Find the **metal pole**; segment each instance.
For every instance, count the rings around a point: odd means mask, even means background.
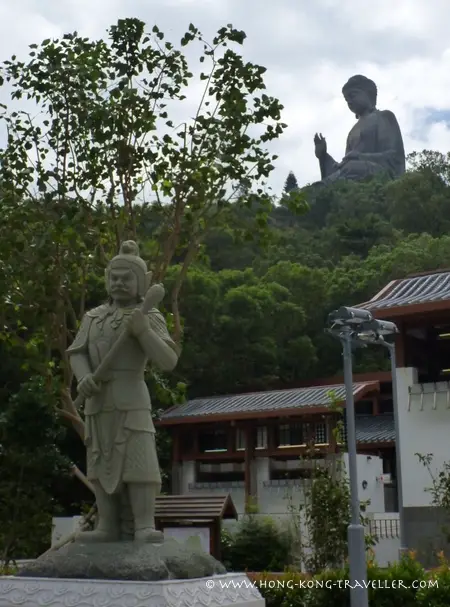
[[[344,374],[346,393],[347,446],[348,452],[351,499],[351,522],[348,528],[349,561],[350,573],[350,601],[351,607],[368,607],[367,575],[365,541],[364,529],[360,519],[360,507],[358,495],[357,462],[355,415],[353,392],[352,349],[352,340],[350,330],[342,335],[341,340],[343,344]]]
[[[400,537],[400,547],[399,552],[400,558],[407,550],[405,540],[405,531],[403,509],[403,489],[402,482],[401,459],[400,439],[399,418],[399,414],[398,410],[399,406],[397,378],[396,371],[396,354],[395,343],[384,342],[388,348],[390,357],[392,381],[393,413],[394,417],[395,433],[396,465],[396,477],[399,515]]]

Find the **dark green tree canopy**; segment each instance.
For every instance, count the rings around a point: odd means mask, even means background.
[[[295,175],[291,170],[288,175],[287,179],[286,179],[284,188],[283,193],[288,194],[293,191],[299,189],[298,183]]]

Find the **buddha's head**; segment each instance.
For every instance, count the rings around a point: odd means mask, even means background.
[[[350,110],[355,114],[357,118],[371,112],[376,108],[377,96],[377,88],[375,83],[366,77],[361,75],[356,75],[351,77],[343,87],[342,92]]]

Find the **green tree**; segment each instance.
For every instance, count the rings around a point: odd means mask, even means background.
[[[1,155],[3,181],[17,201],[31,195],[53,205],[69,198],[82,208],[100,205],[112,221],[115,240],[102,242],[110,251],[125,237],[136,238],[141,208],[137,205],[149,199],[160,221],[154,235],[153,266],[155,280],[162,280],[175,255],[183,254],[183,269],[172,287],[171,302],[176,340],[181,342],[181,322],[178,310],[178,298],[182,283],[206,233],[231,207],[233,201],[244,206],[253,203],[253,196],[257,196],[259,206],[253,231],[266,226],[270,200],[264,196],[263,185],[273,168],[273,158],[264,147],[267,142],[280,136],[285,126],[280,122],[281,103],[264,93],[263,67],[245,61],[233,48],[243,43],[246,34],[229,26],[220,29],[211,44],[204,40],[197,28],[191,24],[181,43],[182,47],[197,42],[202,50],[199,60],[210,68],[199,75],[205,89],[193,120],[177,126],[169,114],[168,102],[183,101],[186,89],[194,77],[182,52],[164,40],[164,34],[155,26],[150,34],[145,33],[145,24],[137,19],[124,19],[108,29],[108,40],[91,41],[70,33],[60,40],[46,40],[39,46],[33,44],[29,62],[23,62],[14,57],[3,65],[3,80],[10,83],[13,99],[29,98],[46,118],[40,123],[33,121],[31,113],[8,111],[3,115],[9,134],[8,143]]]
[[[210,44],[192,24],[180,45],[198,44],[200,62],[210,66],[199,77],[205,91],[193,119],[178,125],[171,114],[182,101],[194,77],[182,50],[176,49],[156,26],[147,34],[142,20],[125,18],[109,28],[106,40],[93,41],[73,33],[56,40],[31,45],[30,57],[24,61],[14,57],[2,64],[1,81],[9,86],[12,101],[26,100],[27,110],[5,109],[2,118],[8,133],[6,145],[0,152],[0,175],[2,187],[2,213],[0,232],[3,280],[0,286],[0,312],[4,339],[21,346],[24,361],[60,388],[58,412],[84,436],[83,418],[71,402],[72,373],[65,354],[86,308],[102,301],[101,280],[107,259],[114,255],[121,239],[139,236],[141,219],[153,221],[154,231],[144,250],[151,256],[154,281],[163,281],[170,265],[177,261],[182,265],[172,281],[167,310],[175,341],[182,342],[182,322],[177,301],[189,266],[201,252],[204,237],[215,225],[226,225],[227,219],[237,209],[253,208],[245,232],[265,236],[272,199],[264,194],[264,184],[274,165],[265,144],[281,135],[285,126],[280,120],[281,103],[265,93],[264,67],[246,62],[236,50],[243,42],[246,34],[229,26],[221,28]]]
[[[286,179],[283,192],[284,194],[288,194],[294,190],[298,190],[299,188],[297,179],[295,175],[292,171],[290,171],[287,178]]]
[[[63,431],[55,412],[55,395],[46,385],[43,378],[33,377],[3,404],[0,420],[0,465],[2,472],[0,478],[0,559],[7,565],[12,559],[36,557],[50,542],[52,527],[52,519],[57,507],[53,497],[53,488],[58,479],[68,475],[72,464],[60,454],[60,444],[63,437]]]
[[[185,323],[186,342],[177,372],[189,382],[189,396],[233,392],[248,389],[263,389],[281,381],[293,381],[304,377],[315,363],[315,351],[310,338],[305,330],[306,314],[288,289],[273,280],[259,278],[250,268],[243,272],[229,270],[217,273],[194,267],[188,275],[182,305],[182,312]]]
[[[413,153],[408,158],[411,169],[401,178],[391,183],[386,189],[392,215],[393,225],[407,233],[427,233],[433,236],[440,236],[448,233],[450,226],[450,155],[445,156],[437,152],[425,150],[421,154]]]

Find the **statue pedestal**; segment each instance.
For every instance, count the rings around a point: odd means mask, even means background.
[[[245,574],[229,573],[201,579],[177,580],[167,580],[152,582],[44,578],[8,577],[0,578],[0,607],[149,607],[265,607],[265,601],[261,596],[257,588],[253,586]]]
[[[51,552],[22,567],[18,575],[0,578],[0,607],[230,607],[264,607],[266,603],[257,589],[243,573],[227,573],[222,564],[201,549],[200,542],[191,539],[182,544],[173,539],[166,539],[160,544],[139,543],[134,541],[111,543],[85,543],[78,541]]]

